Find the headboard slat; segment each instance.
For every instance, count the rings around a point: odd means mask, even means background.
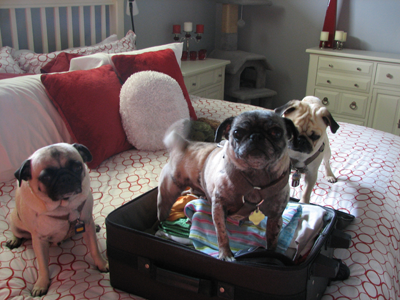
[[[42,43],[43,51],[45,53],[49,52],[48,42],[47,25],[47,21],[46,12],[44,7],[42,7],[40,8],[41,24]]]
[[[28,44],[28,49],[33,51],[34,50],[33,31],[31,9],[27,8],[25,10],[26,23],[26,27]]]
[[[60,51],[62,47],[61,46],[61,36],[60,17],[60,8],[54,8],[54,23],[55,35],[56,47],[56,51]]]
[[[11,34],[12,42],[15,48],[19,49],[19,45],[18,34],[16,18],[16,11],[13,7],[11,10],[10,8],[10,14],[11,30]]]
[[[96,43],[96,32],[95,15],[95,6],[90,6],[90,12],[91,36],[91,45],[97,44]]]
[[[72,8],[73,7],[69,6],[67,8],[67,26],[68,44],[68,48],[72,48],[74,46],[73,39],[73,25],[72,12]]]
[[[83,6],[80,6],[79,9],[79,28],[80,44],[81,46],[85,45],[85,39],[84,22],[84,10]]]
[[[101,37],[103,41],[106,37],[106,7],[105,5],[101,5]]]

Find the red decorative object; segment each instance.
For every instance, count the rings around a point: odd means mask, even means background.
[[[329,37],[327,42],[325,42],[325,48],[333,48],[334,42],[334,38],[336,27],[336,20],[337,4],[337,0],[328,0],[328,5],[326,13],[326,15],[322,31],[328,31],[329,33]],[[320,47],[322,46],[322,42],[320,42]]]
[[[204,33],[204,25],[202,24],[197,24],[196,27],[196,33]]]
[[[206,58],[206,54],[207,50],[206,49],[202,49],[198,51],[198,56],[199,60],[204,60]]]
[[[173,25],[173,33],[176,34],[180,34],[181,32],[181,26],[179,25]]]
[[[195,51],[190,51],[190,60],[196,60],[197,58],[197,52]]]

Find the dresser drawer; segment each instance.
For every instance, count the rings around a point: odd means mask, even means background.
[[[326,73],[317,73],[316,85],[320,86],[349,89],[353,91],[362,92],[369,92],[370,87],[371,83],[371,79],[368,77],[351,76],[349,75],[345,76],[336,74]]]
[[[318,65],[318,69],[322,71],[335,71],[347,73],[351,73],[365,75],[371,75],[373,68],[374,64],[371,62],[366,62],[358,60],[344,59],[328,57],[319,57]]]
[[[339,112],[338,107],[339,106],[340,94],[339,92],[326,90],[322,89],[315,89],[315,91],[314,95],[320,99],[325,106],[329,111],[331,113],[335,113]]]
[[[339,109],[339,114],[355,117],[361,118],[365,118],[368,106],[369,100],[368,102],[369,98],[368,96],[364,96],[351,94],[347,94],[343,93],[341,96],[341,99]]]
[[[378,64],[377,69],[375,80],[375,84],[380,85],[378,84],[388,85],[400,88],[400,66],[398,65],[394,65]]]

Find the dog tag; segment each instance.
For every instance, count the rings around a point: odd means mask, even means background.
[[[292,187],[296,187],[299,186],[301,177],[301,175],[297,170],[292,176]]]
[[[258,208],[250,214],[249,219],[254,225],[258,225],[265,217],[265,216]]]
[[[75,234],[77,234],[85,232],[85,224],[82,220],[81,222],[78,218],[76,225],[75,226]]]

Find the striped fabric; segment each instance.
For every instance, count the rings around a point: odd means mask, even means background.
[[[198,250],[214,257],[218,257],[218,247],[216,233],[211,214],[211,205],[207,200],[201,199],[197,199],[188,203],[185,208],[185,214],[191,220],[190,239],[192,239],[194,247]],[[228,216],[226,224],[231,249],[234,254],[240,250],[247,249],[253,247],[266,247],[266,232],[267,216],[257,226],[248,220],[240,224]],[[283,226],[278,241],[277,252],[285,253],[292,239],[302,212],[301,205],[297,204],[289,203],[286,208],[283,214]]]

